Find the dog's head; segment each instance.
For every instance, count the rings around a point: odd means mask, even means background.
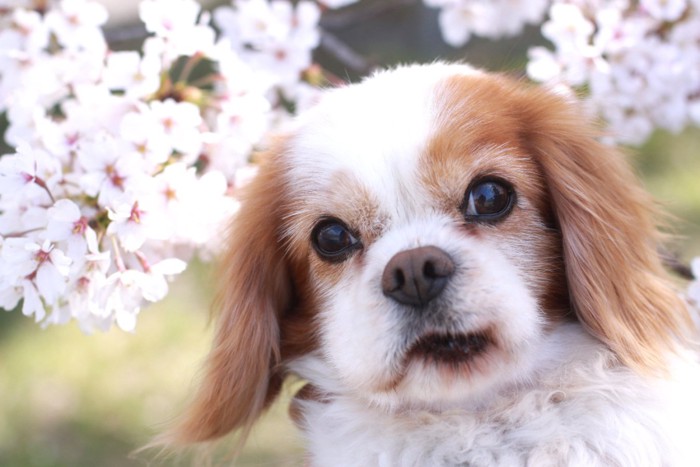
[[[564,322],[576,320],[613,351],[621,363],[641,372],[663,371],[664,355],[672,351],[686,324],[684,308],[666,279],[656,251],[659,240],[653,217],[653,204],[618,153],[597,141],[597,135],[573,103],[547,91],[460,65],[434,65],[401,68],[374,76],[360,84],[329,91],[315,108],[299,120],[297,129],[263,159],[258,176],[248,188],[234,223],[223,267],[216,337],[196,401],[174,435],[176,441],[199,441],[217,437],[237,428],[247,429],[277,393],[289,363],[311,358],[338,389],[387,407],[413,405],[435,407],[478,396],[511,379],[525,377],[543,350],[543,341]]]

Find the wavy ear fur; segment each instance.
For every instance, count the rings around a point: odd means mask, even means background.
[[[280,360],[279,318],[291,301],[291,288],[284,256],[277,238],[283,182],[276,161],[273,157],[263,161],[257,176],[243,192],[240,211],[236,215],[231,228],[227,251],[221,260],[220,279],[220,290],[217,303],[216,332],[212,348],[207,358],[199,390],[185,415],[174,428],[163,436],[165,444],[180,445],[215,439],[239,428],[243,440],[257,418],[277,394],[281,378],[272,371]]]
[[[565,266],[572,305],[580,321],[596,336],[608,345],[625,364],[641,372],[664,373],[666,356],[687,339],[691,324],[687,309],[670,283],[658,253],[662,238],[655,221],[660,218],[650,197],[641,186],[620,152],[598,141],[599,135],[572,104],[559,97],[538,89],[528,91],[521,101],[522,120],[528,126],[523,135],[525,142],[538,159],[548,184],[554,211],[562,234]]]

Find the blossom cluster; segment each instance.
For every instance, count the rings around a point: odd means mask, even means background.
[[[555,2],[551,7],[548,21],[542,25],[542,34],[554,44],[554,51],[539,47],[531,50],[528,72],[533,79],[546,82],[559,81],[577,88],[586,87],[591,110],[602,116],[608,124],[611,136],[618,141],[634,145],[643,143],[657,127],[677,133],[688,125],[700,125],[700,0],[643,0],[636,2],[624,0],[581,0],[569,2]]]
[[[106,9],[95,0],[15,1],[15,6],[0,8],[0,111],[8,119],[4,139],[16,152],[0,157],[0,308],[10,310],[21,304],[22,313],[44,324],[61,324],[75,319],[84,330],[106,329],[115,324],[125,330],[133,330],[143,302],[160,300],[168,293],[168,279],[184,270],[192,255],[214,252],[224,224],[236,209],[235,190],[251,174],[250,154],[272,126],[282,123],[291,110],[312,103],[316,90],[302,80],[311,63],[311,50],[319,44],[319,5],[303,0],[293,5],[287,1],[239,0],[214,12],[214,18],[223,34],[217,35],[209,15],[193,0],[143,0],[138,13],[149,34],[140,51],[110,51],[101,28],[109,18]]]

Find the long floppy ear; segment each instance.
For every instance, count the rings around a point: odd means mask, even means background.
[[[572,305],[578,317],[591,333],[608,345],[625,364],[641,372],[663,374],[666,366],[665,357],[687,339],[691,328],[690,319],[686,309],[670,282],[658,252],[662,239],[656,224],[659,218],[653,201],[643,188],[620,152],[600,142],[596,130],[573,104],[541,90],[529,90],[520,107],[527,127],[523,138],[540,163],[549,187],[554,212],[562,234],[565,266]]]
[[[163,437],[166,445],[181,445],[215,439],[239,428],[244,439],[252,425],[279,390],[280,377],[272,371],[280,361],[279,318],[291,300],[291,288],[283,253],[278,241],[278,222],[283,216],[280,211],[284,186],[275,154],[270,154],[262,163],[258,174],[241,195],[241,207],[232,223],[227,251],[221,260],[220,280],[214,343],[205,363],[203,377],[198,392],[185,415],[173,429]]]

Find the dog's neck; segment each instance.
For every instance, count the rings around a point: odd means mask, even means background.
[[[683,465],[682,458],[695,459],[686,451],[698,449],[681,421],[699,415],[700,378],[696,372],[679,371],[680,378],[665,380],[642,378],[619,364],[610,351],[589,336],[576,324],[563,325],[548,337],[545,359],[532,362],[527,374],[515,375],[510,382],[492,390],[488,395],[447,406],[386,408],[337,387],[312,358],[294,363],[295,370],[310,380],[314,389],[294,401],[297,422],[308,441],[312,465],[468,465],[472,466],[515,465]]]

